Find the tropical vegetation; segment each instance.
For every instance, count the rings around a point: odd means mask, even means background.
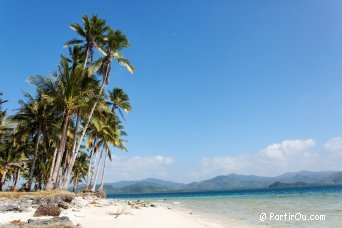
[[[84,191],[102,191],[104,185],[108,163],[112,158],[113,150],[127,151],[125,145],[125,133],[123,124],[126,120],[124,114],[132,111],[129,98],[123,89],[112,87],[109,82],[112,77],[112,68],[116,62],[125,68],[133,75],[134,68],[121,52],[130,46],[128,39],[120,30],[114,30],[102,19],[95,15],[90,17],[84,15],[82,24],[74,23],[69,26],[79,36],[68,41],[63,46],[68,49],[68,56],[62,55],[57,69],[49,76],[34,75],[28,78],[35,90],[33,94],[23,91],[23,99],[19,99],[19,107],[10,114],[5,107],[7,102],[0,92],[0,191],[24,191],[62,189],[68,189],[72,183],[74,192],[83,180],[85,184]]]

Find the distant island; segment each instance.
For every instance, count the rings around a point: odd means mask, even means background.
[[[305,182],[293,182],[289,183],[283,182],[276,181],[278,182],[275,182],[270,185],[269,184],[269,188],[278,188],[295,187],[311,186],[315,186],[317,184],[309,184]]]
[[[104,186],[104,191],[108,194],[135,194],[152,193],[175,192],[186,192],[209,191],[218,191],[238,189],[274,188],[287,187],[317,186],[328,185],[342,185],[342,171],[323,171],[319,172],[303,171],[299,172],[290,172],[274,177],[264,177],[252,175],[244,175],[232,174],[214,177],[214,178],[198,182],[194,182],[187,184],[150,178],[134,181],[121,181],[113,183],[106,183]],[[81,184],[80,189],[83,188]]]

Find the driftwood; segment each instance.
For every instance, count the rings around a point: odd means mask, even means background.
[[[109,215],[114,215],[115,217],[116,218],[117,218],[121,215],[126,215],[131,213],[127,212],[126,212],[125,208],[120,208],[122,209],[118,209],[117,212],[110,212]]]

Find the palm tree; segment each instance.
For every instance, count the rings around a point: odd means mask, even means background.
[[[88,165],[89,161],[88,156],[86,152],[82,152],[77,158],[74,165],[72,175],[73,173],[71,181],[74,181],[73,191],[76,193],[77,191],[77,187],[79,182],[83,180],[81,179],[85,179],[86,174],[88,169]]]
[[[49,118],[50,113],[46,106],[47,102],[39,89],[37,91],[37,97],[35,98],[30,94],[24,91],[24,95],[27,101],[19,100],[20,107],[18,111],[11,119],[17,124],[15,136],[17,137],[21,137],[26,134],[32,135],[32,141],[34,141],[34,152],[32,162],[30,169],[27,187],[27,191],[31,190],[33,175],[36,164],[36,161],[38,157],[38,149],[42,134],[46,133],[51,120]]]
[[[85,70],[88,60],[89,56],[90,56],[92,60],[93,54],[93,50],[94,46],[98,47],[103,43],[105,38],[105,34],[108,30],[109,28],[106,24],[105,20],[102,19],[95,15],[90,18],[86,15],[84,16],[83,17],[83,28],[80,24],[76,23],[70,25],[70,28],[75,31],[78,35],[82,37],[84,39],[73,39],[65,43],[64,47],[69,47],[70,45],[74,45],[83,43],[86,50],[86,54],[84,62],[84,68]]]
[[[111,111],[107,108],[106,103],[102,102],[99,106],[97,110],[94,114],[94,118],[93,118],[89,128],[88,131],[88,139],[87,146],[88,148],[93,140],[93,148],[90,154],[90,162],[88,171],[87,175],[86,184],[84,191],[89,191],[92,175],[93,177],[93,171],[96,160],[99,153],[98,154],[98,149],[102,146],[103,142],[103,140],[101,140],[101,134],[107,123],[105,121],[107,115],[112,115]],[[93,156],[96,155],[95,160],[94,162],[93,160]],[[93,163],[93,165],[90,164]]]
[[[2,105],[8,101],[6,100],[1,99],[2,94],[3,95],[0,91],[0,144],[1,142],[1,141],[6,132],[6,128],[4,126],[4,122],[6,114],[6,110],[3,110]]]
[[[0,185],[0,191],[2,191],[2,188],[5,183],[6,179],[10,176],[8,175],[12,170],[17,168],[21,168],[25,159],[25,156],[17,150],[17,146],[15,144],[13,140],[8,137],[9,138],[5,140],[5,149],[0,151],[0,172],[1,176]]]
[[[89,124],[90,123],[97,105],[105,86],[108,82],[110,73],[112,58],[116,59],[118,63],[126,67],[130,73],[134,74],[134,68],[127,59],[123,58],[119,51],[129,47],[129,43],[127,38],[122,32],[118,30],[114,31],[112,29],[108,29],[108,34],[105,39],[105,42],[102,47],[97,47],[104,56],[95,62],[89,70],[89,75],[93,75],[94,72],[99,71],[102,75],[102,84],[99,91],[97,99],[95,101],[86,121],[80,138],[77,144],[77,147],[73,156],[71,160],[71,164],[72,166],[77,156],[79,150],[87,131]]]
[[[105,148],[105,146],[103,145],[100,153],[100,157],[98,161],[96,170],[95,175],[93,186],[91,190],[93,192],[95,192],[96,188],[97,181],[100,167],[100,163],[103,155],[103,152]]]
[[[110,152],[108,148],[107,147],[106,151],[104,163],[103,168],[102,174],[101,183],[98,190],[99,192],[103,191],[104,183],[106,172],[108,158],[110,157]]]
[[[109,80],[113,60],[126,67],[129,72],[133,74],[135,70],[128,60],[124,58],[120,52],[130,46],[127,38],[120,30],[113,30],[107,26],[105,20],[96,16],[89,17],[85,14],[82,25],[76,23],[69,26],[82,38],[69,40],[64,46],[69,48],[69,57],[62,56],[57,71],[53,73],[51,77],[34,76],[30,78],[30,82],[34,85],[36,90],[34,94],[24,93],[24,99],[19,100],[19,107],[13,115],[7,117],[2,105],[7,101],[1,100],[2,93],[0,93],[0,191],[7,180],[14,180],[10,190],[16,190],[17,184],[22,182],[19,178],[23,178],[27,181],[20,190],[30,190],[34,183],[35,190],[42,189],[67,188],[69,183],[73,182],[75,191],[79,182],[86,178],[86,190],[90,187],[95,163],[97,164],[94,187],[95,189],[100,167],[103,163],[101,184],[99,190],[103,190],[107,164],[111,157],[111,147],[115,147],[125,150],[124,141],[121,137],[125,135],[121,121],[125,119],[124,113],[132,112],[129,97],[122,89],[115,88],[107,95],[105,88]],[[100,52],[100,58],[93,62],[93,58],[95,48]],[[105,157],[94,163],[93,158],[96,154],[95,162],[100,152],[102,147],[101,157]],[[83,150],[87,146],[89,155]],[[86,137],[88,142],[82,143]]]
[[[94,112],[94,117],[97,118],[103,118],[107,115],[110,115],[111,113],[110,109],[107,106],[107,102],[105,102],[105,97],[104,99],[105,94],[102,94],[104,95],[100,97],[96,110]],[[62,186],[62,188],[67,189],[68,185],[71,175],[73,165],[72,161],[73,157],[77,154],[75,152],[76,150],[75,146],[76,142],[74,141],[73,149],[72,150],[70,162],[66,172]],[[86,146],[89,147],[89,145],[93,138],[97,139],[96,138],[97,131],[100,127],[93,121],[92,120],[91,126],[92,127],[88,129],[88,134],[89,136],[88,141]],[[80,119],[83,119],[88,117],[84,114],[89,112],[89,108],[92,108],[92,103],[89,103],[89,106],[85,106],[84,108],[79,110],[83,114]],[[89,175],[87,175],[87,182],[86,186],[84,190],[86,191],[89,189],[90,183],[90,179],[91,175],[90,174],[92,170],[92,168],[90,165],[89,170]],[[90,161],[91,163],[94,154],[96,154],[97,148],[94,152],[93,150],[91,155],[90,153]],[[94,143],[93,146],[98,146],[98,143]]]
[[[127,151],[124,144],[125,140],[124,140],[119,137],[124,136],[127,134],[123,131],[123,127],[116,116],[115,115],[110,117],[110,121],[108,122],[113,126],[111,127],[112,131],[111,133],[105,135],[105,144],[106,150],[104,163],[102,177],[100,186],[98,190],[99,191],[103,191],[104,184],[105,180],[108,157],[111,161],[111,153],[110,146],[113,146],[123,151]]]
[[[59,186],[55,186],[62,159],[64,153],[67,140],[68,127],[71,119],[82,106],[91,104],[91,101],[97,88],[97,81],[87,75],[87,73],[80,64],[75,69],[70,68],[68,60],[62,56],[58,72],[53,74],[55,81],[47,78],[36,77],[31,80],[32,83],[39,87],[48,88],[43,90],[47,93],[44,95],[52,98],[54,105],[58,107],[62,112],[63,120],[60,136],[61,136],[56,157],[55,164],[53,168],[52,177],[48,182],[46,189],[52,189]]]
[[[84,46],[74,45],[73,46],[68,48],[70,58],[69,56],[68,60],[71,64],[72,62],[72,69],[75,69],[76,67],[77,66],[83,64],[85,60],[86,56],[86,51]]]
[[[115,88],[111,91],[109,91],[110,105],[112,106],[112,110],[114,113],[117,109],[118,110],[121,117],[125,120],[125,118],[123,112],[124,110],[126,113],[130,113],[131,111],[131,107],[128,95],[121,89],[119,88]]]
[[[99,145],[98,141],[97,143],[97,138],[95,137],[93,141],[91,136],[90,138],[89,136],[87,145],[88,149],[91,145],[92,148],[90,152],[89,159],[88,169],[86,179],[86,184],[84,190],[86,193],[87,191],[88,193],[91,182],[91,178],[93,174],[94,165],[96,162],[97,157],[98,153],[97,152]],[[93,157],[95,153],[96,155],[95,160],[93,160]]]
[[[91,191],[95,191],[98,176],[99,172],[100,162],[102,158],[103,152],[105,148],[105,140],[107,135],[114,134],[114,132],[109,122],[110,118],[109,117],[114,114],[108,109],[104,109],[99,112],[96,112],[93,119],[92,120],[91,125],[90,132],[97,140],[97,146],[100,148],[102,145],[102,149],[100,155],[99,162],[98,160],[97,165],[94,182]],[[85,191],[89,190],[85,187]],[[88,175],[88,180],[90,180],[90,178]]]

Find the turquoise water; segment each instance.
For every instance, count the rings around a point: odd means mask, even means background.
[[[186,193],[170,193],[148,194],[124,195],[109,195],[108,198],[141,198],[165,204],[174,205],[181,207],[195,214],[201,213],[213,218],[223,224],[231,219],[254,225],[264,225],[274,227],[286,227],[290,226],[301,227],[342,227],[342,186],[322,186],[318,187],[285,188],[275,189],[240,190],[216,192]],[[260,214],[265,212],[266,216],[266,221],[260,221]],[[270,216],[274,217],[270,221]]]

